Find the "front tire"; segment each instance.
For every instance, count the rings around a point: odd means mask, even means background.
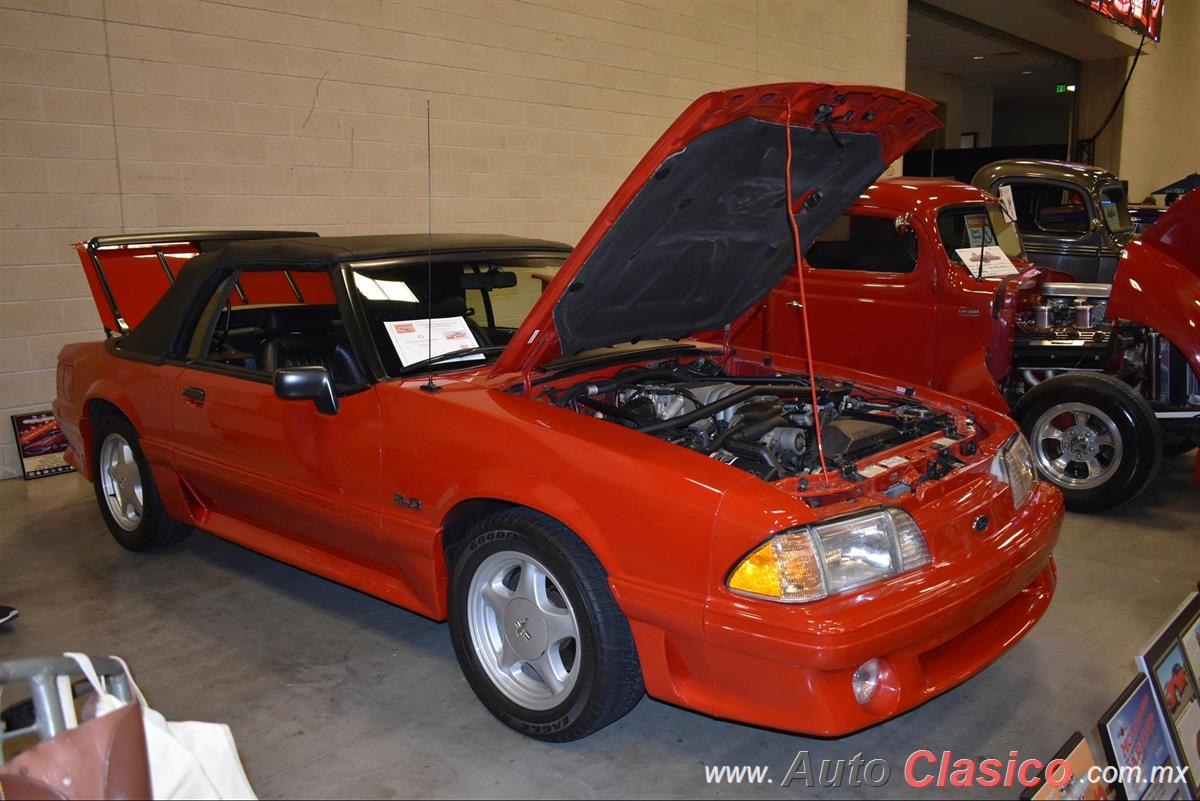
[[[99,420],[95,428],[92,469],[96,497],[101,515],[115,540],[123,547],[132,551],[145,551],[176,543],[187,537],[193,527],[169,516],[162,504],[148,463],[140,448],[138,433],[125,417],[110,413]]]
[[[1094,512],[1112,508],[1132,499],[1147,487],[1157,470],[1163,449],[1161,429],[1148,402],[1132,388],[1109,375],[1079,372],[1058,376],[1040,383],[1020,400],[1013,412],[1031,446],[1040,476],[1060,488],[1069,511]]]
[[[628,713],[645,692],[630,626],[611,595],[604,570],[586,545],[564,525],[530,509],[512,509],[493,515],[474,526],[461,550],[453,556],[449,618],[452,642],[463,673],[480,700],[502,722],[527,736],[550,742],[568,742],[591,734]]]

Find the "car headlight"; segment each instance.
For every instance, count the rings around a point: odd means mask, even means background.
[[[1010,437],[1001,448],[992,462],[991,473],[999,480],[1009,485],[1013,495],[1014,507],[1018,509],[1026,502],[1032,493],[1036,482],[1036,472],[1031,447],[1023,434],[1018,433]]]
[[[791,603],[809,602],[846,592],[929,564],[931,557],[923,535],[912,517],[898,508],[885,508],[854,516],[783,532],[772,537],[745,557],[730,574],[726,585],[736,593]]]

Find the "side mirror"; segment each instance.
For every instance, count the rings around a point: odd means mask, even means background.
[[[313,400],[320,413],[330,415],[336,414],[339,407],[338,399],[334,389],[332,380],[327,369],[322,366],[305,366],[277,369],[273,377],[274,391],[279,398],[287,400]]]

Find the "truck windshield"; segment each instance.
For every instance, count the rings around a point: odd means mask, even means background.
[[[1102,189],[1100,193],[1100,206],[1103,218],[1110,231],[1117,232],[1128,230],[1134,226],[1129,213],[1127,199],[1125,191],[1121,185],[1111,185]]]
[[[963,264],[956,251],[960,249],[998,245],[1010,259],[1024,259],[1022,244],[1014,221],[1010,221],[998,203],[955,206],[942,210],[938,216],[938,228],[946,253],[952,262]]]

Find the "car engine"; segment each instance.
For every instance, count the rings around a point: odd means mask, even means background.
[[[820,470],[815,428],[819,419],[827,465],[852,475],[853,465],[860,459],[933,432],[954,427],[950,417],[899,397],[881,397],[844,382],[818,381],[817,408],[814,412],[808,379],[787,375],[729,376],[714,362],[703,358],[689,364],[676,363],[627,369],[607,380],[582,382],[545,393],[554,404],[646,433],[706,455],[770,481]]]
[[[1149,401],[1164,407],[1183,409],[1200,405],[1200,378],[1190,368],[1184,355],[1159,333],[1147,327],[1108,319],[1107,307],[1111,284],[1046,283],[1041,285],[1031,307],[1016,316],[1017,330],[1014,345],[1014,365],[1026,388],[1066,370],[1114,371],[1118,377],[1140,390]],[[1021,386],[1007,386],[1013,403],[1020,396]]]
[[[1018,314],[1014,351],[1014,364],[1019,370],[1100,369],[1112,358],[1113,326],[1107,315],[1107,303],[1111,286],[1107,284],[1063,283],[1045,283],[1039,287],[1039,294],[1031,308]]]

